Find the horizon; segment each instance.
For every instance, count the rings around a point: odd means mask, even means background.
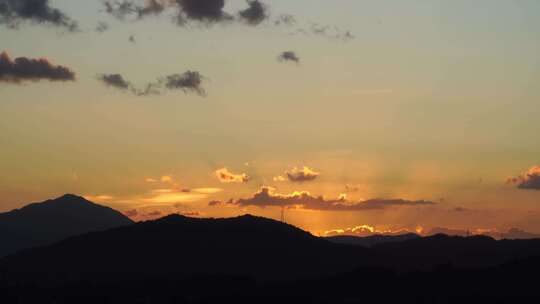
[[[183,1],[126,1],[133,6],[123,7],[114,1],[43,0],[43,6],[20,9],[30,1],[0,0],[0,209],[0,213],[70,193],[119,211],[135,221],[155,219],[171,214],[208,218],[224,218],[248,214],[281,220],[317,235],[345,235],[394,234],[404,230],[422,235],[436,228],[457,234],[540,236],[540,141],[534,140],[538,129],[540,87],[534,80],[540,76],[540,2],[533,0],[428,1],[412,0],[405,3],[370,0],[341,1],[309,0],[246,1],[242,0],[210,1],[212,8],[191,7]]]

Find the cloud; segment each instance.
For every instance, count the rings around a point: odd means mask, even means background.
[[[518,189],[540,190],[540,166],[534,166],[523,174],[516,177],[512,177],[507,180],[507,183],[517,185]]]
[[[240,19],[247,23],[249,25],[258,25],[269,17],[268,10],[266,5],[257,0],[247,0],[248,5],[249,7],[244,10],[240,10],[239,15]]]
[[[175,74],[163,77],[156,82],[149,82],[144,89],[139,89],[132,85],[130,81],[129,81],[120,74],[116,73],[112,74],[103,74],[98,76],[98,80],[108,86],[133,93],[134,95],[141,96],[157,95],[161,94],[161,89],[164,87],[170,90],[181,90],[185,93],[195,92],[198,96],[206,96],[206,92],[202,86],[204,78],[199,72],[188,71],[183,74]]]
[[[221,183],[244,183],[248,182],[251,178],[251,177],[244,173],[242,174],[236,174],[231,172],[226,168],[222,168],[217,170],[214,172],[215,175]]]
[[[168,89],[170,90],[181,89],[184,93],[193,92],[201,96],[206,96],[206,92],[202,86],[204,78],[199,72],[193,71],[188,71],[182,74],[174,74],[166,76],[158,81],[162,84]]]
[[[351,33],[351,32],[347,30],[343,30],[336,26],[324,25],[313,23],[311,25],[310,32],[315,35],[321,36],[332,39],[336,39],[346,41],[351,40],[355,38]]]
[[[144,6],[137,8],[137,13],[140,18],[150,15],[158,15],[162,13],[166,8],[169,2],[165,1],[153,0],[146,0]]]
[[[328,200],[321,196],[317,197],[313,196],[307,191],[296,191],[290,194],[283,194],[275,193],[273,188],[269,187],[262,187],[253,197],[245,199],[231,200],[227,202],[211,201],[209,206],[228,205],[232,205],[242,207],[250,206],[265,207],[282,207],[303,209],[308,210],[331,211],[352,211],[381,210],[389,207],[410,206],[426,206],[435,205],[435,202],[426,201],[422,200],[418,201],[411,201],[400,199],[375,199],[357,202],[351,202],[342,197],[338,199]]]
[[[56,66],[52,64],[45,58],[35,59],[20,57],[12,60],[6,52],[2,52],[0,55],[0,82],[19,83],[25,81],[36,81],[40,80],[59,81],[75,81],[75,73],[68,68],[63,66]]]
[[[353,227],[346,228],[340,229],[336,229],[330,230],[323,232],[323,236],[328,237],[332,236],[345,235],[353,236],[364,237],[375,235],[390,235],[395,236],[412,233],[417,233],[421,232],[421,227],[416,228],[415,230],[411,230],[403,228],[397,229],[379,229],[373,226],[363,224]]]
[[[285,182],[287,179],[284,177],[280,175],[281,176],[277,176],[273,178],[273,181],[276,182]]]
[[[133,1],[123,0],[125,1],[104,1],[103,3],[105,7],[105,12],[119,19],[123,19],[130,15],[135,14],[139,11],[140,7],[136,5]]]
[[[225,0],[175,0],[184,15],[188,19],[204,22],[213,23],[233,19],[230,15],[223,11],[225,4]]]
[[[17,28],[21,22],[26,21],[38,24],[47,24],[59,27],[64,28],[70,31],[74,31],[78,29],[77,23],[60,10],[51,7],[48,0],[0,0],[0,24],[4,24],[11,28]]]
[[[296,54],[295,52],[291,51],[285,51],[278,56],[278,61],[283,62],[291,62],[300,63],[300,59]]]
[[[279,15],[274,22],[275,25],[278,26],[283,25],[287,26],[291,26],[297,23],[295,16],[288,14],[281,14],[283,15]]]
[[[284,172],[290,182],[305,182],[312,181],[316,179],[320,176],[320,173],[315,171],[312,169],[308,167],[304,166],[304,167],[300,169],[296,167],[295,167],[290,171]]]
[[[125,79],[121,74],[102,74],[97,78],[101,81],[106,85],[112,87],[123,90],[131,90],[132,86],[130,82]]]
[[[109,29],[109,25],[107,23],[103,22],[98,22],[96,26],[96,31],[100,33],[106,32]]]
[[[161,15],[167,8],[172,8],[178,10],[174,19],[178,25],[184,25],[189,21],[195,21],[205,23],[215,23],[234,19],[230,15],[223,11],[225,4],[225,0],[146,0],[143,5],[138,5],[134,0],[125,0],[121,1],[104,1],[105,11],[116,18],[123,20],[129,18],[141,19],[150,15]]]

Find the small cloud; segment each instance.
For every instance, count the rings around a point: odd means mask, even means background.
[[[136,40],[134,35],[130,35],[128,39],[128,41],[134,44],[136,43]]]
[[[300,58],[296,55],[296,53],[292,51],[285,51],[278,56],[278,61],[283,62],[293,62],[297,64],[301,63],[300,62]]]
[[[239,14],[240,18],[249,25],[258,25],[269,17],[267,10],[267,6],[261,2],[257,0],[247,0],[248,5],[249,7],[244,10],[240,11]]]
[[[97,26],[96,27],[96,31],[100,33],[107,32],[105,31],[109,30],[109,25],[107,23],[103,22],[98,22]]]
[[[225,0],[173,0],[180,8],[181,12],[184,16],[183,18],[193,20],[205,23],[215,23],[230,20],[233,18],[223,10],[225,5]],[[181,16],[178,18],[182,18]]]
[[[286,175],[290,182],[305,182],[312,181],[319,177],[320,173],[315,171],[312,169],[308,167],[304,166],[302,169],[295,167],[290,171],[285,172]]]
[[[536,190],[540,190],[540,166],[534,166],[523,174],[516,177],[512,177],[507,179],[507,183],[515,185],[520,189]]]
[[[206,92],[202,85],[204,78],[199,72],[193,71],[188,71],[182,74],[174,74],[166,76],[158,81],[162,84],[168,89],[171,90],[179,89],[186,93],[190,92],[194,92],[200,96],[206,96]]]
[[[340,40],[347,41],[351,40],[355,38],[349,30],[343,30],[336,26],[327,25],[323,25],[315,23],[311,24],[310,32],[315,35],[320,36],[331,39],[336,39]]]
[[[157,182],[157,180],[153,178],[146,178],[145,181],[149,183],[153,183]]]
[[[274,23],[277,26],[283,25],[287,26],[291,26],[297,23],[296,19],[293,15],[287,14],[283,14],[279,16],[278,16]]]
[[[133,93],[134,95],[141,96],[157,95],[161,94],[160,88],[164,87],[170,90],[180,89],[185,93],[194,92],[201,96],[206,96],[206,92],[202,86],[202,83],[205,78],[198,72],[188,71],[182,74],[175,74],[163,77],[156,82],[151,82],[146,85],[145,89],[139,89],[132,85],[130,81],[129,81],[120,74],[116,73],[112,74],[103,74],[98,76],[98,80],[108,86]]]
[[[41,80],[58,81],[75,81],[75,73],[67,67],[54,65],[50,63],[48,59],[43,58],[37,59],[33,59],[25,57],[20,57],[12,60],[6,52],[2,52],[0,55],[0,82],[14,83],[18,84],[24,81],[37,81]]]
[[[244,183],[248,182],[251,178],[246,174],[236,174],[231,172],[226,168],[222,168],[217,170],[214,172],[215,175],[221,183]]]
[[[130,82],[125,79],[121,74],[103,74],[99,76],[98,75],[98,79],[106,85],[112,87],[122,90],[130,90],[133,88]]]

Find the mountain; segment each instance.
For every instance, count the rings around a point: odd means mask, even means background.
[[[377,254],[383,256],[390,263],[394,263],[393,268],[398,268],[404,270],[432,269],[441,265],[450,265],[460,268],[477,268],[497,266],[514,260],[532,257],[540,257],[540,239],[516,240],[502,240],[498,241],[490,237],[484,236],[473,236],[469,237],[449,236],[442,234],[432,236],[413,239],[403,242],[385,243],[376,245],[370,248]]]
[[[540,271],[540,240],[496,240],[485,236],[457,237],[441,235],[391,242],[380,243],[367,247],[334,243],[287,224],[269,219],[247,215],[233,218],[215,219],[190,218],[178,215],[171,215],[161,219],[75,236],[50,245],[24,250],[0,259],[0,302],[43,303],[224,303],[357,303],[369,300],[379,303],[447,303],[447,297],[457,296],[493,295],[498,296],[529,295],[534,293],[536,281],[527,279]]]
[[[381,244],[388,243],[397,243],[419,238],[421,237],[418,234],[408,233],[407,234],[395,235],[374,235],[365,237],[349,236],[345,235],[326,237],[325,239],[331,242],[341,244],[356,245],[366,247],[370,247]]]
[[[376,259],[364,248],[334,244],[295,227],[281,222],[249,215],[234,218],[220,219],[204,219],[190,218],[178,215],[171,215],[158,220],[139,223],[106,231],[91,233],[71,238],[47,247],[32,249],[0,260],[0,268],[17,274],[32,273],[43,274],[57,273],[77,278],[80,274],[113,277],[173,274],[177,277],[196,275],[238,275],[265,279],[310,277],[343,272]]]
[[[19,209],[4,213],[0,213],[0,257],[27,248],[49,244],[72,236],[94,231],[98,231],[133,224],[131,220],[113,209],[95,204],[79,196],[68,194],[58,198],[38,203],[33,203]]]

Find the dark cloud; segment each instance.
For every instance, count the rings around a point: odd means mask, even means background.
[[[358,202],[351,202],[342,197],[338,199],[328,200],[321,196],[317,197],[313,196],[308,192],[295,192],[286,195],[273,192],[273,188],[267,187],[263,187],[259,192],[255,193],[253,197],[246,199],[230,200],[226,202],[213,201],[209,203],[210,206],[227,205],[232,205],[242,207],[250,206],[265,207],[277,207],[298,208],[308,210],[331,211],[356,211],[379,210],[391,207],[408,206],[426,206],[435,205],[434,202],[419,200],[421,201],[411,201],[399,199],[375,199]]]
[[[97,26],[96,27],[96,31],[100,33],[102,33],[108,30],[109,29],[109,25],[107,23],[103,22],[98,22]]]
[[[136,40],[134,35],[130,35],[132,36],[129,36],[128,41],[132,43],[136,43]]]
[[[159,82],[164,85],[167,89],[172,90],[180,89],[186,93],[193,92],[201,96],[206,96],[206,92],[202,85],[204,78],[199,72],[193,71],[188,71],[182,74],[174,74],[163,77]]]
[[[315,171],[312,169],[308,167],[304,166],[303,168],[298,168],[296,167],[289,171],[285,172],[286,175],[289,181],[294,182],[307,182],[312,181],[316,179],[320,176],[320,173]]]
[[[32,59],[24,57],[20,57],[12,60],[6,52],[2,52],[0,55],[0,82],[19,83],[25,81],[36,81],[40,80],[59,81],[75,81],[75,73],[68,68],[63,66],[56,66],[52,64],[45,58],[36,59]]]
[[[295,52],[291,51],[285,51],[278,56],[278,61],[283,62],[291,62],[300,63],[300,59],[296,54]]]
[[[188,19],[204,22],[212,23],[232,19],[230,15],[223,11],[225,4],[225,0],[175,0],[186,17]]]
[[[507,180],[507,183],[516,185],[519,189],[536,190],[540,190],[540,166],[534,166],[523,174],[516,177],[512,177]]]
[[[266,5],[261,2],[257,0],[247,0],[248,5],[249,7],[239,12],[239,17],[249,25],[258,25],[269,17],[268,9]]]
[[[98,80],[108,86],[122,90],[129,91],[135,95],[140,96],[158,95],[161,94],[161,89],[164,87],[171,90],[179,89],[185,92],[185,93],[194,92],[201,96],[206,96],[206,91],[202,88],[202,84],[204,77],[197,72],[188,71],[183,74],[175,74],[163,77],[156,82],[152,82],[147,84],[144,89],[139,89],[132,85],[130,81],[129,81],[120,74],[103,74],[98,76]]]
[[[211,24],[231,21],[235,18],[224,10],[225,4],[225,0],[146,0],[143,5],[134,0],[123,0],[121,1],[104,1],[105,11],[111,15],[121,20],[129,18],[134,19],[140,19],[149,15],[160,15],[168,9],[176,10],[174,18],[176,24],[183,26],[192,21],[207,24]],[[247,0],[248,8],[241,10],[238,14],[239,19],[250,25],[257,25],[269,17],[267,6],[258,0]]]
[[[77,23],[60,10],[51,7],[48,0],[0,0],[0,24],[5,24],[11,28],[17,28],[20,23],[24,21],[27,21],[40,24],[47,24],[64,28],[70,31],[74,31],[78,28]]]
[[[132,90],[133,88],[130,82],[125,79],[122,75],[118,74],[103,74],[98,77],[98,79],[108,86],[123,90]]]
[[[105,8],[105,12],[119,19],[124,19],[129,16],[137,15],[141,7],[136,5],[133,1],[127,0],[121,1],[103,1]]]

